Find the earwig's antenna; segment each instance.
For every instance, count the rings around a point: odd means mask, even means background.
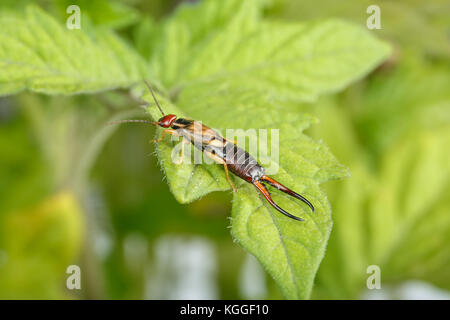
[[[145,120],[120,120],[116,121],[108,122],[107,125],[112,125],[124,123],[145,123],[149,124],[158,125],[158,123],[156,122]]]
[[[163,112],[161,107],[158,102],[151,87],[145,79],[144,82],[148,88],[151,93],[156,104],[163,116],[165,116],[164,112]]]

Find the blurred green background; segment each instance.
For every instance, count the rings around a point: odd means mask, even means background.
[[[103,125],[118,116],[141,117],[145,115],[138,102],[121,90],[90,95],[50,97],[26,92],[0,99],[0,298],[63,299],[79,298],[150,299],[282,299],[277,286],[256,261],[231,240],[229,228],[231,193],[213,193],[189,205],[179,205],[170,192],[153,152],[154,127],[135,125],[115,127]],[[368,76],[339,94],[323,97],[317,103],[300,105],[298,109],[317,115],[321,121],[307,132],[315,138],[323,140],[342,163],[349,167],[352,176],[346,180],[324,184],[333,210],[334,225],[326,254],[318,273],[312,297],[321,299],[398,298],[450,298],[450,194],[449,190],[450,102],[450,5],[448,1],[338,1],[326,0],[314,1],[270,0],[265,14],[270,18],[301,21],[337,17],[365,26],[369,4],[380,4],[382,29],[371,31],[393,45],[394,55]],[[148,28],[170,14],[181,1],[154,0],[96,1],[76,1],[93,24],[114,29],[125,39],[136,46],[145,59],[151,54],[152,46],[144,36]],[[382,290],[366,290],[367,265],[380,265],[382,272]],[[64,10],[75,1],[47,1],[34,1],[55,17],[68,17]],[[68,290],[66,268],[74,263],[82,269],[82,290]],[[28,1],[4,1],[0,8],[22,5]]]

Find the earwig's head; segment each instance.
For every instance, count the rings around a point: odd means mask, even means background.
[[[177,116],[173,114],[169,114],[164,116],[158,120],[158,125],[164,128],[169,128],[175,120],[176,120]]]

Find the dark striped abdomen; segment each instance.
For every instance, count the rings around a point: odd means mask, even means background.
[[[259,165],[255,158],[251,156],[248,152],[236,145],[230,142],[226,141],[225,145],[221,148],[213,146],[211,151],[214,150],[214,153],[224,159],[230,171],[247,181],[250,182],[260,179],[265,173],[264,168]]]

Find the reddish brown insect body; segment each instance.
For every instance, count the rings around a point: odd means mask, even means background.
[[[272,199],[264,183],[266,183],[287,194],[307,204],[314,213],[314,206],[307,199],[273,179],[265,175],[265,169],[247,152],[235,144],[235,143],[225,139],[214,130],[197,121],[182,118],[178,118],[172,114],[165,116],[150,86],[146,83],[149,89],[152,94],[156,104],[163,115],[157,122],[141,120],[125,120],[120,122],[141,122],[150,123],[165,128],[161,137],[158,142],[162,140],[165,132],[177,136],[183,136],[183,143],[191,143],[197,148],[202,151],[208,156],[224,166],[226,176],[234,191],[236,191],[234,184],[228,175],[228,170],[237,176],[246,181],[253,184],[256,188],[273,207],[284,215],[296,220],[302,221],[304,220],[287,212],[276,204]],[[184,154],[184,147],[182,147],[181,160]]]

